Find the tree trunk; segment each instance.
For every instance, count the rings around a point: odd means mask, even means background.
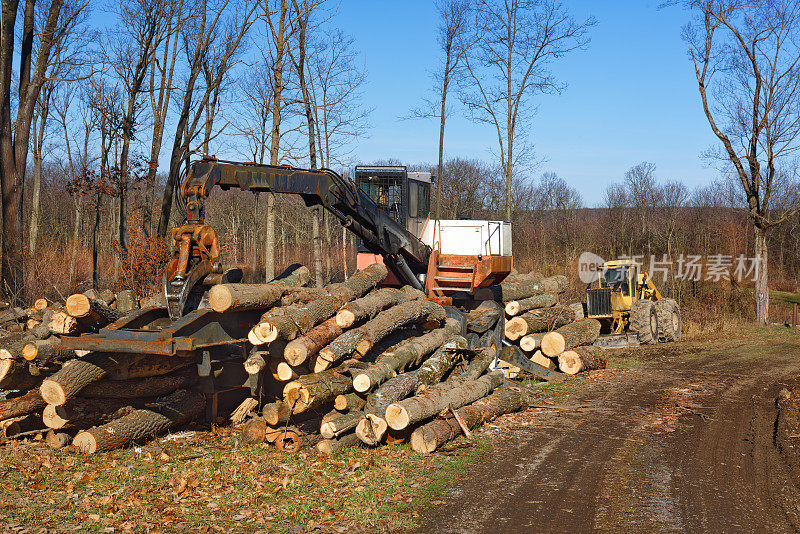
[[[505,307],[505,312],[510,316],[515,316],[533,309],[549,307],[553,306],[557,303],[558,299],[556,295],[552,293],[544,293],[542,294],[533,296],[528,298],[509,302]]]
[[[358,444],[359,440],[355,433],[350,433],[334,439],[321,440],[316,446],[317,451],[324,456],[331,456],[336,452],[345,448]]]
[[[351,393],[347,394],[343,394],[336,397],[334,401],[334,408],[341,412],[361,410],[365,404],[365,399],[355,393]]]
[[[486,396],[494,389],[500,385],[504,379],[503,371],[496,371],[475,380],[445,382],[426,389],[420,394],[393,404],[387,407],[385,416],[388,426],[395,430],[402,430],[418,422],[431,417],[448,408],[454,409],[468,404]]]
[[[357,329],[346,332],[319,353],[318,364],[320,359],[329,362],[335,362],[349,354],[357,353],[363,356],[377,343],[393,332],[412,324],[425,322],[442,324],[447,317],[443,307],[433,302],[424,300],[414,300],[399,305],[379,313],[376,317]]]
[[[757,321],[763,325],[768,323],[769,319],[769,300],[768,277],[768,259],[767,230],[756,226],[755,229],[755,254],[757,265],[757,273],[755,283],[756,317]]]
[[[49,428],[57,430],[67,429],[72,430],[79,430],[86,429],[99,424],[103,424],[128,414],[135,409],[129,405],[129,400],[123,400],[106,398],[101,400],[95,399],[73,398],[62,406],[48,405],[44,408],[42,416],[44,424]],[[147,401],[139,399],[139,405],[143,405]]]
[[[458,322],[452,319],[447,319],[443,328],[434,330],[408,342],[384,352],[375,362],[354,376],[354,389],[358,392],[366,392],[371,390],[436,350],[461,330]]]
[[[345,282],[328,286],[326,297],[310,301],[304,305],[289,306],[278,310],[273,310],[265,315],[258,327],[258,335],[267,342],[271,342],[277,339],[292,340],[302,333],[308,332],[315,326],[332,317],[343,304],[368,292],[385,279],[388,272],[385,266],[378,264],[373,264],[351,277]]]
[[[83,294],[74,294],[66,299],[66,310],[69,315],[76,318],[85,329],[95,331],[116,321],[124,315],[124,313],[107,305],[102,301],[98,299],[91,299]]]
[[[425,299],[425,293],[405,285],[402,289],[386,288],[375,291],[363,297],[347,303],[336,313],[336,322],[340,327],[347,328],[358,322],[374,318],[379,312],[411,300]]]
[[[3,400],[0,401],[0,421],[22,416],[38,411],[46,406],[47,403],[42,398],[38,389],[34,389],[21,396]]]
[[[286,385],[283,392],[284,402],[293,409],[294,413],[301,413],[324,404],[331,402],[339,395],[349,392],[352,388],[352,379],[339,373],[335,368],[324,372],[302,376]]]
[[[601,326],[600,322],[595,319],[587,318],[566,325],[561,327],[554,332],[550,332],[543,337],[541,341],[541,350],[543,354],[549,357],[556,357],[564,351],[571,348],[583,345],[590,345],[599,337]]]
[[[559,368],[563,373],[573,375],[585,370],[591,370],[602,369],[606,367],[606,361],[602,347],[588,346],[582,346],[562,352],[558,357]]]
[[[323,287],[324,283],[323,276],[323,265],[320,235],[320,215],[319,208],[316,207],[312,209],[312,236],[314,259],[316,286],[319,287]]]
[[[277,401],[271,403],[265,404],[262,410],[262,415],[265,421],[270,425],[275,426],[279,424],[287,422],[289,419],[291,412],[290,408],[282,401]]]
[[[360,420],[356,428],[356,433],[362,441],[369,445],[376,445],[382,440],[388,428],[384,417],[388,406],[406,397],[421,385],[430,385],[440,381],[442,377],[455,363],[460,356],[459,349],[466,348],[467,344],[464,338],[456,336],[441,347],[423,363],[419,369],[395,377],[383,384],[374,393],[370,394],[364,407],[365,417]]]
[[[4,355],[0,360],[0,390],[27,390],[37,386],[41,381],[41,377],[37,375],[32,374],[28,362],[8,355]]]
[[[541,342],[545,334],[543,332],[526,335],[520,339],[520,348],[524,351],[530,353],[541,347]]]
[[[458,409],[456,413],[463,424],[470,430],[501,415],[523,409],[527,404],[527,398],[521,393],[511,388],[501,388],[496,390],[489,396],[482,398],[471,404]],[[430,454],[444,444],[462,434],[463,432],[461,425],[455,418],[438,418],[418,428],[412,433],[411,440],[412,448],[417,452],[423,454]]]
[[[22,355],[25,360],[36,362],[37,365],[44,365],[53,362],[64,361],[75,357],[75,352],[71,350],[60,351],[59,349],[61,344],[60,340],[54,335],[47,339],[40,339],[27,343],[22,350]]]
[[[213,310],[220,313],[225,312],[269,308],[275,305],[281,298],[285,290],[285,286],[278,284],[238,284],[219,284],[212,287],[209,292],[209,303]]]
[[[124,380],[115,380],[103,379],[87,384],[80,392],[81,397],[92,398],[121,398],[130,399],[159,397],[193,385],[198,381],[197,367],[190,365],[168,374]]]
[[[188,359],[164,356],[132,354],[91,353],[80,359],[70,360],[57,372],[44,380],[40,388],[42,396],[48,404],[61,405],[80,391],[89,384],[105,377],[116,380],[123,380],[163,375],[167,374],[192,362]]]
[[[485,288],[480,288],[475,291],[475,300],[495,300],[508,303],[512,301],[524,299],[537,295],[549,292],[558,294],[566,290],[568,280],[562,275],[544,278],[534,272],[527,275],[522,275],[503,282],[499,285]]]
[[[567,306],[561,305],[557,305],[553,307],[537,309],[514,318],[506,322],[505,327],[505,335],[508,340],[515,341],[528,334],[542,332],[548,332],[556,329],[573,322],[575,314],[573,310]]]
[[[323,423],[320,428],[320,432],[323,438],[328,439],[333,439],[354,429],[365,413],[358,411],[353,411]]]
[[[205,400],[203,395],[194,391],[180,390],[157,402],[147,405],[146,409],[136,410],[130,414],[104,425],[79,433],[72,442],[82,453],[93,453],[107,451],[123,447],[131,443],[147,438],[151,438],[172,428],[192,421],[202,413],[205,407]]]
[[[294,366],[299,365],[307,361],[311,356],[315,355],[324,347],[344,332],[343,328],[338,325],[336,317],[333,317],[313,328],[304,334],[289,342],[286,346],[284,353],[284,357],[289,364]]]

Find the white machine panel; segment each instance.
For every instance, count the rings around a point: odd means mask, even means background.
[[[472,220],[430,220],[423,231],[422,240],[427,245],[443,254],[468,255],[491,255],[512,256],[511,224],[500,221]]]

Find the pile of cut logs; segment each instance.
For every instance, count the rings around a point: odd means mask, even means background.
[[[583,371],[604,368],[606,364],[602,348],[592,345],[600,335],[601,323],[595,319],[584,317],[583,305],[579,303],[566,305],[559,301],[568,284],[565,276],[557,276],[545,279],[529,275],[516,277],[503,283],[493,290],[505,305],[506,320],[504,330],[504,335],[512,350],[520,349],[530,361],[550,371],[558,370],[569,375],[574,375]],[[518,369],[509,365],[509,370],[512,375]]]
[[[203,396],[189,389],[197,380],[197,370],[190,360],[147,355],[111,354],[61,350],[61,336],[94,332],[140,306],[134,294],[126,290],[115,295],[109,291],[98,292],[90,290],[85,293],[72,295],[62,305],[39,298],[29,310],[8,309],[1,311],[21,325],[21,317],[28,317],[24,329],[9,328],[8,322],[3,323],[4,336],[0,340],[0,412],[0,443],[10,438],[40,435],[54,449],[71,443],[88,452],[113,449],[153,435],[195,418],[202,412],[205,404]]]
[[[507,380],[512,369],[503,363],[503,350],[523,350],[535,363],[552,370],[557,365],[570,374],[604,365],[599,353],[589,345],[600,329],[595,320],[577,319],[575,309],[558,303],[566,285],[566,278],[516,274],[498,286],[477,291],[473,309],[451,313],[414,288],[378,288],[388,275],[386,267],[376,263],[340,282],[320,288],[304,287],[310,278],[308,270],[301,266],[266,284],[219,283],[211,287],[200,305],[222,314],[255,309],[262,315],[247,336],[247,358],[233,363],[255,377],[258,388],[229,415],[249,443],[270,443],[287,452],[313,445],[323,455],[360,442],[372,446],[406,440],[419,452],[428,453],[490,419],[527,407],[529,390]],[[40,299],[31,310],[11,310],[9,322],[28,323],[0,341],[0,439],[40,434],[52,448],[71,444],[86,453],[102,452],[150,439],[155,435],[202,418],[208,399],[194,388],[199,379],[196,359],[142,354],[117,354],[60,350],[60,336],[95,332],[137,306],[131,295],[88,292],[70,296],[62,306]],[[516,345],[501,347],[503,335]]]

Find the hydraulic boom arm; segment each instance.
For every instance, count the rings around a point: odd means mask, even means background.
[[[212,158],[205,158],[191,164],[190,170],[181,186],[181,196],[186,200],[188,222],[202,222],[202,204],[216,184],[225,190],[233,188],[256,192],[268,192],[300,195],[308,206],[320,205],[331,213],[346,227],[359,237],[370,251],[383,256],[385,264],[402,283],[421,289],[422,284],[417,276],[426,272],[431,249],[379,208],[371,198],[330,169],[308,170],[284,166],[219,161]]]

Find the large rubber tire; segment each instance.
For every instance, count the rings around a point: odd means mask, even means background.
[[[658,318],[653,300],[642,299],[634,302],[631,309],[630,316],[630,320],[631,330],[636,333],[641,344],[656,344],[658,341],[659,333]]]
[[[663,298],[655,302],[656,312],[658,316],[659,334],[659,342],[670,342],[680,340],[682,324],[681,320],[680,311],[676,302],[672,299],[667,298]]]

